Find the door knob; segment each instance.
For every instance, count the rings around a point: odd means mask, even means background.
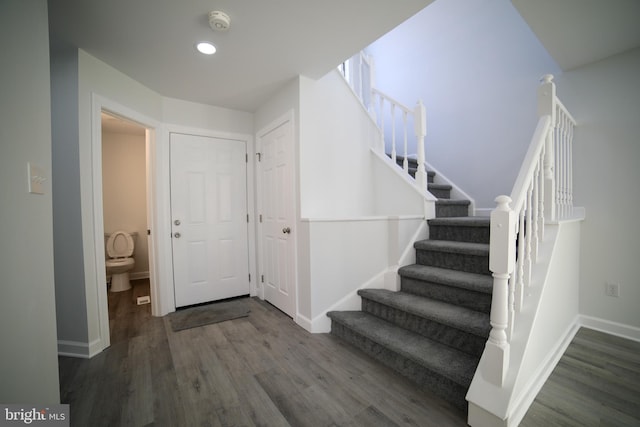
[[[178,232],[176,232],[175,234],[174,232],[174,237],[176,238],[180,238],[181,236],[182,235]]]
[[[282,229],[282,232],[285,234],[290,234],[291,230],[289,227],[286,227]]]
[[[175,221],[174,219],[174,223],[177,227],[178,226],[181,224],[181,221],[177,219]]]

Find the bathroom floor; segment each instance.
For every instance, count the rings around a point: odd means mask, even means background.
[[[132,289],[119,292],[108,292],[108,301],[111,345],[119,342],[128,340],[130,337],[138,335],[136,329],[151,316],[151,307],[150,303],[138,305],[137,302],[138,297],[150,296],[150,284],[149,279],[131,280]]]

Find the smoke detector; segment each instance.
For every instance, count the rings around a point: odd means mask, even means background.
[[[230,26],[230,17],[226,13],[219,11],[211,11],[208,16],[209,18],[209,24],[213,31],[218,31],[223,32],[228,30]]]

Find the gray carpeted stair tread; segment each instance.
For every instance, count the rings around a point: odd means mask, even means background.
[[[414,248],[418,250],[435,251],[461,254],[481,256],[489,256],[489,244],[439,240],[422,240],[414,243]]]
[[[435,202],[436,204],[445,205],[457,205],[466,206],[470,205],[470,201],[465,199],[440,199]]]
[[[362,289],[357,292],[360,296],[414,315],[482,337],[487,338],[490,330],[489,317],[487,314],[476,311],[444,302],[403,292],[394,292],[384,289]]]
[[[451,226],[474,227],[490,227],[490,217],[474,216],[468,216],[466,217],[455,217],[433,218],[426,221],[430,224],[428,225],[445,226]]]
[[[416,264],[400,267],[398,273],[402,276],[407,277],[428,282],[434,282],[458,288],[470,290],[487,294],[492,294],[493,284],[493,278],[485,274],[481,274]]]
[[[361,311],[341,311],[326,313],[332,320],[343,324],[357,333],[430,370],[445,377],[462,386],[468,387],[477,367],[478,359],[470,355],[445,345],[438,343],[418,334],[396,326],[372,315]]]
[[[452,186],[447,184],[443,184],[429,183],[428,186],[429,189],[449,190],[453,189],[452,188]]]

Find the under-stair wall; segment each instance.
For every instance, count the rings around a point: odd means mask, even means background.
[[[539,261],[533,268],[531,286],[528,292],[528,308],[522,314],[512,334],[509,373],[503,386],[498,387],[481,374],[489,361],[482,359],[467,395],[469,406],[468,423],[473,427],[517,426],[578,329],[580,222],[576,220],[567,220],[548,227],[546,241],[541,245]]]
[[[392,172],[394,166],[372,151],[372,147],[381,146],[379,131],[360,101],[337,70],[316,81],[300,77],[299,195],[300,203],[300,217],[298,225],[298,307],[309,307],[304,311],[299,311],[296,321],[311,332],[328,332],[331,324],[324,313],[352,303],[358,289],[373,286],[385,286],[389,269],[393,269],[416,237],[424,236],[425,206],[435,201],[425,202],[425,194],[416,190],[411,181]],[[364,244],[368,255],[364,258],[356,249]]]

